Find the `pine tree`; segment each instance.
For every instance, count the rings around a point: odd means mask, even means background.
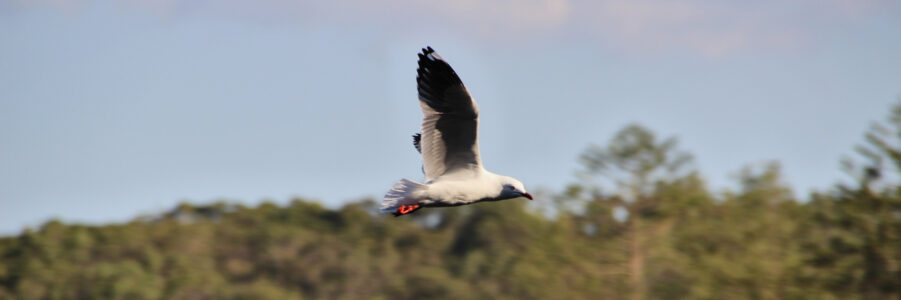
[[[840,184],[832,193],[815,195],[810,204],[813,213],[809,237],[805,245],[810,254],[808,258],[811,268],[802,273],[807,282],[830,291],[840,298],[859,296],[866,299],[901,299],[901,102],[893,108],[887,123],[875,123],[865,135],[865,143],[855,148],[859,158],[843,160],[844,170],[854,179],[853,183]]]
[[[586,170],[584,178],[588,180],[586,189],[591,195],[588,201],[586,218],[595,220],[594,229],[614,234],[603,238],[621,240],[627,246],[623,250],[631,299],[646,299],[648,290],[654,290],[660,281],[655,281],[652,287],[647,278],[662,273],[666,266],[650,267],[648,261],[668,254],[666,237],[674,224],[674,216],[677,199],[667,188],[678,187],[681,181],[694,177],[688,168],[693,157],[678,149],[675,137],[660,140],[649,130],[639,125],[630,125],[619,131],[606,147],[592,146],[584,152],[581,158]],[[605,182],[615,193],[607,194],[602,192]],[[596,181],[598,174],[604,181]],[[615,224],[610,220],[619,220],[620,224]],[[614,226],[614,231],[605,227]]]

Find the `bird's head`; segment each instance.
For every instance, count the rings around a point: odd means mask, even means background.
[[[508,199],[523,197],[533,201],[533,196],[526,191],[523,184],[519,181],[513,178],[504,176],[501,181],[503,188],[498,198],[499,200]]]

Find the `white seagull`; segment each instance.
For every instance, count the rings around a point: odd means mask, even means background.
[[[414,134],[414,146],[422,154],[425,184],[403,179],[396,183],[383,199],[381,207],[382,212],[391,213],[398,216],[411,213],[423,207],[440,207],[464,205],[482,201],[495,201],[523,197],[533,200],[532,195],[527,192],[521,182],[511,177],[495,174],[484,169],[480,158],[477,139],[478,107],[458,76],[448,63],[431,48],[427,47],[419,54],[417,82],[420,104],[423,114],[421,134]]]

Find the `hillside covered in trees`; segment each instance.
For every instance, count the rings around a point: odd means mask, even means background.
[[[628,126],[604,146],[591,146],[578,158],[583,162],[582,177],[558,194],[545,194],[533,203],[516,200],[446,209],[428,209],[400,218],[377,214],[376,201],[361,201],[332,210],[299,198],[284,206],[265,203],[255,207],[224,203],[205,205],[183,204],[164,214],[106,226],[67,225],[55,220],[16,236],[0,238],[0,299],[627,299],[900,299],[901,287],[901,105],[885,123],[874,124],[853,156],[842,163],[854,184],[837,185],[797,200],[781,179],[778,163],[744,168],[740,173],[740,189],[713,193],[692,166],[692,156],[680,149],[675,139],[661,139],[639,125]]]

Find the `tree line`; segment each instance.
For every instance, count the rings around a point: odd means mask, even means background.
[[[514,200],[446,209],[428,209],[400,219],[378,214],[376,200],[353,202],[333,210],[298,198],[285,205],[265,203],[253,207],[225,202],[202,205],[184,203],[165,213],[120,224],[89,226],[51,221],[15,236],[0,237],[0,299],[667,299],[901,299],[901,104],[897,105],[886,121],[873,124],[853,156],[840,164],[852,180],[797,199],[782,179],[778,162],[741,169],[737,190],[712,193],[675,138],[661,138],[640,125],[628,125],[604,145],[590,145],[579,157],[582,164],[578,179],[558,193],[545,193],[538,204]]]

